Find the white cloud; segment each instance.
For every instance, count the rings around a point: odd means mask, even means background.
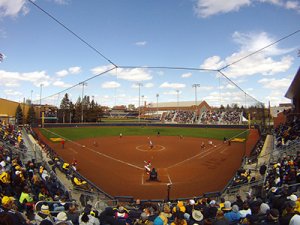
[[[77,74],[81,72],[81,68],[79,67],[71,67],[67,70],[72,74]]]
[[[259,80],[258,79],[258,83],[260,83],[265,87],[263,88],[274,89],[278,89],[282,88],[283,89],[287,89],[290,85],[292,81],[291,79],[285,78],[277,79],[273,78],[269,79],[268,78],[264,78]]]
[[[128,69],[118,68],[117,70],[111,71],[111,75],[112,73],[115,77],[116,75],[118,79],[121,79],[131,81],[137,81],[135,82],[142,81],[151,80],[152,78],[149,71],[145,69],[141,68]]]
[[[26,0],[0,0],[0,17],[4,17],[9,16],[14,17],[18,15],[20,13],[26,14],[28,13],[28,9],[26,6]]]
[[[180,76],[183,78],[188,78],[192,76],[192,73],[188,72],[190,73],[185,73]]]
[[[165,95],[176,95],[176,97],[178,93],[179,95],[183,92],[179,91],[178,92],[174,90],[175,91],[167,91],[162,93]]]
[[[148,43],[145,41],[138,41],[140,42],[136,42],[135,45],[138,46],[144,46]]]
[[[67,84],[64,82],[60,80],[55,81],[53,82],[53,86],[55,86],[65,88],[71,87],[73,85]]]
[[[19,87],[20,85],[20,83],[16,81],[8,81],[4,83],[4,86],[9,87]]]
[[[154,87],[154,84],[152,83],[146,83],[144,86],[144,87],[149,88],[150,88]]]
[[[117,88],[121,86],[120,83],[113,81],[109,81],[111,82],[106,82],[101,85],[102,88],[110,89],[115,88]]]
[[[235,11],[239,11],[241,7],[248,7],[252,5],[258,1],[261,3],[265,3],[273,5],[291,10],[294,10],[300,12],[300,5],[299,1],[293,0],[239,0],[207,0],[197,0],[195,7],[194,5],[194,10],[197,16],[200,17],[205,18],[214,15],[223,13],[227,13]]]
[[[33,83],[36,86],[40,86],[41,82],[44,86],[48,86],[50,83],[50,77],[51,76],[47,75],[46,71],[33,71],[35,72],[23,73],[21,75],[21,80],[25,81],[29,81]]]
[[[300,12],[300,5],[299,1],[291,0],[286,1],[288,0],[260,0],[260,2],[273,4],[274,5],[282,7],[290,10],[294,10]]]
[[[6,95],[16,96],[20,96],[23,95],[21,92],[12,90],[13,89],[7,89],[3,91]]]
[[[287,71],[291,66],[294,58],[288,55],[283,55],[294,50],[292,49],[281,49],[276,44],[256,54],[250,56],[232,65],[225,70],[224,74],[231,78],[239,78],[245,76],[249,76],[257,74],[268,75],[272,75],[278,73]],[[207,59],[204,62],[201,66],[201,68],[209,67],[211,69],[219,69],[223,66],[234,62],[275,41],[275,39],[270,37],[267,33],[263,32],[259,33],[243,33],[235,32],[233,35],[234,42],[241,46],[240,47],[239,51],[234,53],[227,57],[223,60],[218,56],[214,56]]]
[[[156,73],[160,76],[163,76],[164,75],[164,71],[159,71]]]
[[[159,88],[171,88],[175,89],[180,88],[185,88],[186,86],[185,84],[179,83],[173,83],[165,82],[159,86],[161,87]]]
[[[27,81],[32,83],[36,86],[38,86],[42,83],[46,86],[48,86],[50,81],[50,77],[51,76],[47,75],[46,71],[37,71],[25,73],[13,72],[9,72],[1,70],[0,71],[0,79],[3,83],[7,82],[10,83],[17,83],[23,81]]]
[[[129,69],[119,68],[115,68],[107,73],[118,78],[119,79],[123,79],[123,80],[139,82],[142,81],[151,80],[152,78],[151,74],[150,76],[150,71],[144,68],[137,68]],[[101,66],[91,69],[92,73],[96,75],[104,72],[108,70],[113,68],[113,66],[112,65],[109,65],[105,66]]]
[[[104,72],[109,70],[113,68],[115,66],[111,65],[107,65],[105,66],[99,66],[91,69],[92,74],[96,75],[104,73]]]
[[[300,12],[300,5],[299,1],[288,1],[285,3],[285,7],[288,9],[296,10],[296,11]]]
[[[67,69],[59,70],[61,71],[56,72],[56,75],[59,77],[64,77],[70,74],[78,74],[82,72],[81,69],[82,68],[77,66],[75,67],[71,67]]]
[[[237,87],[231,84],[227,84],[226,87],[226,89],[235,89]]]
[[[212,90],[216,87],[210,86],[200,86],[200,88],[199,89],[203,91],[207,91]]]
[[[66,70],[63,70],[56,72],[56,75],[59,77],[63,77],[68,75],[70,73]]]
[[[279,106],[280,103],[289,103],[292,101],[288,99],[283,96],[281,91],[276,90],[272,90],[269,95],[265,97],[265,102],[266,102],[270,101],[270,105],[273,106]]]
[[[196,5],[194,8],[195,12],[197,16],[205,18],[215,14],[226,13],[233,11],[238,11],[241,7],[245,6],[249,6],[252,2],[249,0],[228,0],[224,1],[218,0],[198,0]]]
[[[54,0],[54,2],[60,5],[65,5],[69,4],[69,1],[71,0]]]
[[[215,91],[210,93],[202,99],[205,99],[208,103],[209,104],[215,106],[220,106],[221,104],[225,107],[228,103],[230,105],[234,103],[239,104],[237,105],[241,106],[245,104],[245,96],[243,92],[236,91],[230,92],[229,91],[220,93],[221,92]],[[248,102],[247,104],[249,104]]]
[[[224,63],[219,56],[214,56],[207,58],[204,62],[200,67],[200,68],[205,69],[217,69],[222,67],[223,65],[224,67]]]

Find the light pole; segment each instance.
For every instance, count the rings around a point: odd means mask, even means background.
[[[158,100],[159,94],[158,93],[156,94],[157,102],[156,106],[157,110],[157,118],[158,116]]]
[[[143,108],[145,104],[144,101],[144,95],[141,96],[142,100],[142,106]]]
[[[42,90],[43,84],[41,82],[40,87],[40,106],[41,108],[42,96]]]
[[[31,90],[31,94],[30,103],[32,106],[32,98],[33,90]]]
[[[195,106],[197,106],[197,87],[200,87],[200,84],[193,84],[192,87],[195,88]]]
[[[137,83],[137,84],[139,88],[139,105],[138,103],[139,109],[139,113],[138,118],[140,124],[140,87],[144,85],[141,83]]]
[[[87,86],[87,83],[85,82],[80,82],[82,83],[78,83],[82,85],[82,96],[81,111],[81,120],[82,124],[84,120],[83,111],[83,109],[84,105],[83,107],[84,99],[83,101],[84,95],[84,86]]]
[[[176,90],[177,94],[177,112],[179,109],[179,90]]]

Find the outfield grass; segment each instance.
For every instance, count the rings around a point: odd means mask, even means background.
[[[125,136],[150,136],[157,135],[158,130],[161,136],[177,136],[182,135],[185,137],[197,137],[210,138],[214,139],[223,140],[224,137],[229,138],[235,137],[242,138],[247,138],[248,134],[248,131],[243,129],[226,129],[204,128],[188,128],[154,127],[75,127],[71,128],[42,128],[41,131],[48,139],[62,136],[67,139],[74,140],[78,140],[88,138],[108,136],[119,136],[120,132]]]

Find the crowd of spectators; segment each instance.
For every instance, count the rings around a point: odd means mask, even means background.
[[[276,129],[275,127],[275,132],[276,144],[275,142],[276,147],[288,146],[295,142],[300,143],[300,119],[296,117],[291,120],[286,122],[285,124],[280,124]]]
[[[208,111],[204,111],[200,116],[200,123],[203,124],[229,124],[240,124],[242,120],[242,113],[237,111],[231,110],[227,111],[215,110],[217,111],[211,110],[206,110]]]
[[[174,119],[174,122],[179,123],[189,124],[193,124],[195,122],[196,114],[194,111],[177,111]]]
[[[164,113],[161,119],[163,122],[168,123],[173,123],[194,124],[210,124],[217,125],[222,124],[226,125],[235,124],[241,124],[242,120],[242,113],[234,110],[220,111],[222,110],[207,110],[203,112],[199,115],[194,111],[188,110],[171,110],[173,111],[168,111]]]
[[[168,123],[169,122],[173,122],[174,117],[176,113],[176,111],[168,111],[167,114],[166,113],[163,119],[163,121]]]
[[[200,123],[203,124],[219,124],[221,119],[222,112],[220,111],[206,110],[208,111],[205,111],[201,114],[200,119]]]
[[[242,122],[241,116],[242,118],[242,113],[237,111],[226,111],[222,113],[221,120],[220,122],[223,124],[240,124],[241,120]]]

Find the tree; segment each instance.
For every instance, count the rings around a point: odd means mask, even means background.
[[[31,105],[28,112],[27,116],[26,121],[28,124],[32,125],[36,123],[36,116],[35,111],[33,105]]]
[[[70,122],[69,119],[70,121],[71,106],[72,102],[69,99],[68,94],[67,92],[62,100],[61,99],[59,118],[60,116],[60,121],[64,123],[66,122]]]
[[[15,119],[16,117],[16,124],[18,125],[23,124],[23,112],[21,108],[20,104],[19,104],[16,110]]]
[[[74,122],[81,122],[82,110],[82,102],[80,97],[78,97],[77,101],[74,106],[74,112],[73,116]]]

